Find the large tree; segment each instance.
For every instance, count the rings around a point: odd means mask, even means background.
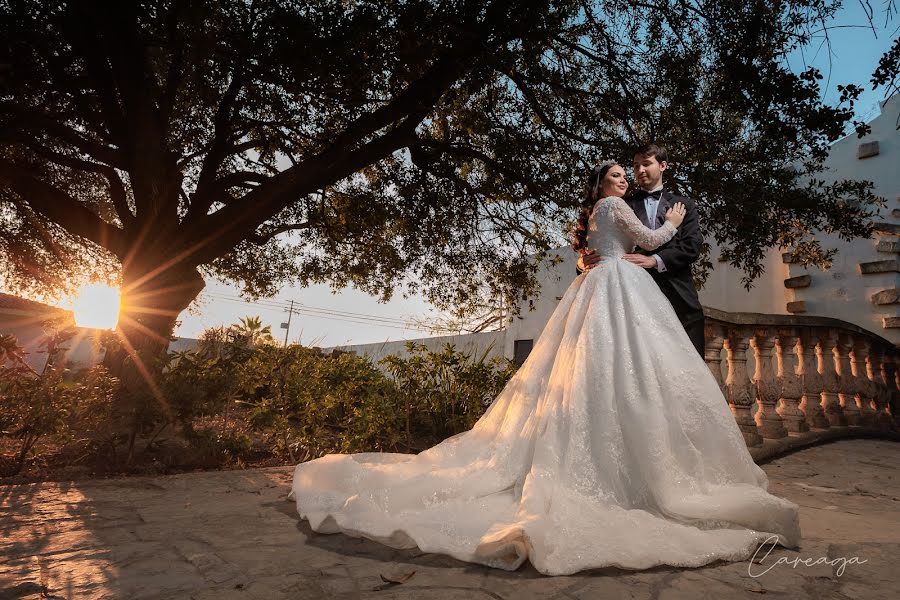
[[[270,295],[287,282],[352,284],[385,297],[403,280],[441,306],[457,305],[486,293],[514,299],[535,293],[534,257],[561,241],[565,226],[572,221],[586,170],[599,156],[629,160],[635,145],[652,140],[668,145],[675,161],[671,186],[698,199],[705,233],[714,236],[750,278],[757,276],[764,247],[792,243],[805,261],[826,262],[829,253],[809,239],[817,228],[851,237],[867,234],[873,199],[865,182],[823,185],[815,180],[829,143],[845,133],[857,90],[849,88],[842,106],[822,105],[818,71],[793,74],[784,60],[834,13],[834,3],[823,0],[603,0],[542,2],[386,0],[177,0],[104,2],[7,0],[0,5],[0,262],[5,287],[35,293],[53,293],[85,276],[118,277],[125,297],[118,329],[126,343],[155,353],[164,347],[177,317],[203,289],[205,275],[240,283],[249,296]]]

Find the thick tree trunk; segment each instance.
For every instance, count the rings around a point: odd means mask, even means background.
[[[123,273],[122,302],[116,334],[121,346],[121,352],[112,352],[113,356],[107,356],[106,366],[118,371],[122,360],[127,357],[141,356],[146,360],[153,360],[162,356],[167,348],[178,317],[204,288],[205,284],[197,269],[165,270],[163,266],[149,269],[126,268]],[[156,270],[164,271],[157,274]]]
[[[201,275],[196,269],[170,270],[164,269],[164,265],[148,269],[126,269],[123,274],[122,308],[117,329],[120,336],[129,342],[136,350],[154,355],[163,353],[167,348],[178,317],[190,304],[204,288],[205,284]],[[163,273],[154,273],[162,268]]]
[[[116,334],[116,347],[109,348],[104,363],[113,375],[120,379],[120,387],[117,396],[117,407],[121,421],[120,434],[127,435],[128,463],[132,461],[135,439],[142,431],[154,429],[164,422],[171,422],[174,416],[160,384],[166,351],[178,317],[202,290],[205,284],[196,268],[167,268],[165,259],[149,261],[143,256],[138,263],[133,263],[123,270],[122,303]]]

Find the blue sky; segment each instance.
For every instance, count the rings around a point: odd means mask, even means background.
[[[240,302],[238,288],[209,281],[206,290],[195,307],[182,315],[182,323],[175,334],[184,337],[196,337],[204,328],[235,323],[242,316],[259,315],[264,323],[271,325],[276,339],[284,340],[285,330],[278,326],[288,318],[283,305],[294,299],[306,314],[292,316],[289,340],[307,345],[328,346],[425,337],[430,334],[414,329],[404,329],[403,322],[411,317],[426,318],[438,314],[423,299],[398,297],[385,305],[352,288],[334,294],[327,285],[307,288],[285,288],[273,299],[251,304]],[[857,118],[869,121],[879,113],[879,102],[884,99],[882,91],[868,89],[869,79],[879,60],[897,35],[900,18],[895,18],[885,27],[884,0],[871,0],[877,35],[870,28],[863,5],[856,0],[848,1],[829,26],[830,50],[822,34],[807,48],[788,57],[791,68],[798,72],[804,70],[804,64],[820,68],[829,86],[822,91],[825,102],[835,103],[838,99],[837,85],[853,83],[867,88],[856,105]]]
[[[824,78],[821,85],[829,84],[823,90],[823,98],[826,103],[833,104],[839,100],[838,85],[853,83],[867,88],[857,103],[856,110],[857,118],[868,121],[879,114],[879,102],[884,100],[883,90],[872,90],[869,86],[869,80],[881,57],[890,47],[900,28],[900,18],[895,17],[885,26],[884,0],[871,0],[870,4],[874,10],[873,20],[876,32],[872,31],[863,4],[856,0],[850,0],[844,3],[844,7],[829,25],[830,51],[823,34],[817,35],[814,43],[801,51],[795,51],[787,61],[794,71],[799,72],[804,69],[804,63],[821,69]],[[894,0],[896,7],[900,10],[900,2]]]

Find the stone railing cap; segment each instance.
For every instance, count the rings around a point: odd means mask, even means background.
[[[756,326],[809,327],[827,327],[839,329],[863,335],[877,341],[880,345],[896,349],[897,347],[894,343],[875,333],[854,324],[838,319],[828,317],[804,315],[787,315],[741,312],[728,312],[708,307],[703,307],[704,315],[711,320],[731,325],[751,327]]]

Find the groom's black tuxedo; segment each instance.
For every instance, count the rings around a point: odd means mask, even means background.
[[[705,346],[705,321],[698,294],[693,282],[690,265],[699,258],[703,240],[700,232],[698,214],[695,202],[689,198],[675,195],[665,189],[660,197],[656,212],[656,219],[651,228],[656,229],[664,225],[666,211],[677,202],[683,203],[686,209],[686,215],[676,234],[671,240],[651,252],[638,247],[634,249],[634,253],[659,256],[667,269],[660,273],[655,267],[647,270],[671,304],[699,354],[703,357]],[[644,200],[648,193],[639,191],[624,199],[643,223],[647,226],[647,216]]]

